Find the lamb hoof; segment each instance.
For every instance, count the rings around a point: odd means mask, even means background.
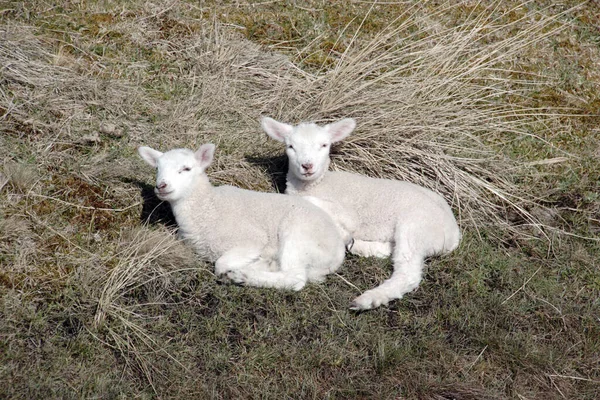
[[[302,290],[305,287],[306,283],[305,281],[299,281],[291,286],[290,289],[297,292],[298,291]]]
[[[214,271],[216,276],[224,278],[227,273],[232,270],[229,266],[225,264],[221,264],[217,263],[215,266],[215,270]]]
[[[247,274],[240,270],[235,269],[237,270],[230,270],[224,273],[223,276],[228,280],[233,283],[238,284],[243,284],[247,282]]]
[[[343,241],[347,244],[344,246],[346,247],[346,251],[351,252],[353,245],[354,247],[355,242],[354,238],[350,237],[349,239]]]
[[[353,300],[350,305],[350,309],[357,311],[368,310],[376,308],[382,305],[387,305],[390,301],[389,297],[383,294],[373,290],[371,290],[364,293],[360,296]]]

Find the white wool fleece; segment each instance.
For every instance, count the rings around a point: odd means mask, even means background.
[[[217,274],[226,276],[235,282],[256,286],[294,289],[299,291],[309,280],[322,281],[327,273],[335,271],[343,262],[344,244],[331,218],[319,208],[300,198],[294,198],[280,194],[255,192],[230,186],[213,187],[204,171],[212,161],[215,147],[208,143],[195,152],[185,149],[177,149],[162,153],[147,147],[140,147],[138,153],[149,164],[157,168],[157,178],[155,192],[160,199],[170,203],[182,238],[192,244],[197,252],[207,260],[216,262],[215,269]]]
[[[262,125],[267,134],[274,139],[285,143],[289,162],[286,193],[305,197],[326,211],[334,219],[342,236],[351,237],[354,243],[350,249],[352,253],[367,256],[386,257],[392,255],[394,266],[393,276],[377,288],[365,292],[351,303],[351,308],[361,310],[374,308],[400,298],[417,287],[420,282],[425,258],[430,256],[449,252],[457,247],[461,237],[459,229],[451,209],[443,198],[431,190],[408,182],[373,178],[346,172],[328,171],[330,145],[348,136],[356,126],[353,119],[346,119],[324,126],[304,123],[294,127],[268,118],[263,118]]]

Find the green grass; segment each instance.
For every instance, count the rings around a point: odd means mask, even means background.
[[[388,107],[366,91],[340,104],[334,102],[347,76],[380,91],[373,79],[383,76],[386,86],[418,78],[417,69],[402,70],[378,53],[359,53],[392,23],[407,23],[403,38],[425,50],[437,29],[458,27],[489,14],[496,25],[516,24],[476,44],[484,49],[526,28],[528,12],[553,16],[579,3],[544,8],[544,2],[462,5],[446,8],[429,2],[391,5],[336,1],[228,3],[114,1],[68,3],[8,2],[0,15],[0,273],[0,398],[217,398],[596,399],[600,394],[600,339],[599,310],[600,145],[598,121],[600,43],[598,6],[591,1],[561,15],[538,33],[563,26],[563,30],[502,61],[510,71],[497,72],[506,94],[489,101],[469,100],[466,115],[480,107],[536,108],[531,116],[508,115],[515,123],[498,126],[518,129],[505,132],[491,124],[472,127],[472,147],[455,130],[466,125],[454,125],[444,99],[421,103],[429,107],[400,107],[402,97],[388,92]],[[217,158],[209,173],[214,181],[268,192],[281,174],[280,150],[260,133],[258,119],[261,114],[297,120],[338,118],[348,113],[360,120],[356,139],[338,149],[335,165],[380,176],[413,176],[460,201],[464,240],[455,253],[428,261],[425,278],[417,291],[388,306],[360,314],[347,310],[350,300],[390,276],[391,262],[348,256],[340,273],[297,293],[235,286],[218,282],[211,269],[172,235],[168,207],[154,199],[151,189],[153,174],[138,158],[134,148],[144,143],[163,149],[217,142]],[[505,190],[528,201],[517,204],[548,226],[543,232],[523,225],[525,216],[489,194],[471,203],[436,179],[439,165],[454,171],[485,172],[489,183],[506,178]],[[382,126],[368,118],[371,111],[387,124],[396,110],[399,125],[433,115],[432,126],[447,124],[446,134],[462,148],[447,148],[450,156],[493,152],[474,164],[436,163],[427,151],[452,142]],[[361,79],[357,53],[380,63]],[[476,84],[489,85],[489,75],[474,69],[472,77]],[[488,214],[477,211],[477,204],[496,207]],[[380,48],[398,49],[399,43],[383,41]],[[409,99],[429,99],[415,90]],[[448,64],[459,70],[463,58]],[[336,66],[344,67],[342,76],[334,73]],[[471,81],[457,90],[472,90]],[[116,131],[100,129],[110,122]]]

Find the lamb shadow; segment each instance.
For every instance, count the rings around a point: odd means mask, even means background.
[[[286,178],[288,167],[288,158],[284,153],[283,155],[267,157],[258,157],[248,156],[244,158],[251,164],[265,169],[271,180],[273,188],[279,193],[284,193],[286,188]]]
[[[169,228],[176,228],[177,224],[174,216],[168,203],[160,200],[155,195],[153,186],[139,180],[127,178],[123,180],[126,183],[133,184],[139,188],[142,199],[142,210],[139,221],[153,225],[161,224]]]

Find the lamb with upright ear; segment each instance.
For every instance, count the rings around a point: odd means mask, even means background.
[[[458,246],[461,235],[451,208],[441,196],[428,189],[408,182],[385,179],[377,179],[347,172],[327,171],[330,163],[329,153],[331,144],[342,140],[352,132],[356,125],[354,120],[348,118],[323,126],[307,122],[294,127],[266,117],[262,121],[262,127],[270,137],[285,144],[289,162],[286,193],[303,196],[326,211],[333,219],[342,235],[351,237],[355,240],[349,249],[353,254],[382,257],[392,256],[394,267],[392,276],[376,288],[366,291],[351,302],[351,308],[357,310],[368,310],[386,304],[417,288],[421,280],[425,257],[450,252]]]
[[[280,194],[255,192],[230,186],[213,187],[205,173],[206,168],[211,164],[215,148],[214,144],[205,144],[196,152],[186,149],[176,149],[163,153],[148,147],[139,147],[138,153],[147,163],[157,169],[155,193],[159,199],[169,202],[178,225],[180,237],[192,244],[197,252],[206,259],[215,262],[216,275],[224,275],[235,282],[255,286],[299,290],[303,288],[307,281],[323,281],[326,275],[338,269],[345,256],[344,244],[332,220],[324,211],[303,199]]]

